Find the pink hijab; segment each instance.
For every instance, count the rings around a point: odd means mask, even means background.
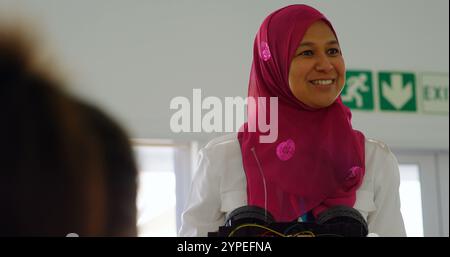
[[[260,136],[265,134],[258,130],[255,132],[249,131],[249,126],[246,122],[238,134],[247,181],[247,199],[249,205],[256,205],[267,209],[278,222],[291,221],[311,211],[314,216],[335,205],[342,205],[353,207],[356,199],[356,191],[362,182],[365,172],[364,135],[360,132],[353,129],[351,123],[351,111],[342,103],[340,96],[331,106],[320,109],[313,109],[300,102],[291,92],[288,82],[289,67],[294,54],[306,31],[315,21],[324,20],[336,34],[331,24],[323,14],[311,7],[304,5],[291,5],[278,10],[269,15],[261,25],[254,42],[254,52],[248,92],[248,97],[278,97],[278,139],[272,143],[260,143]],[[265,106],[257,105],[256,109],[247,108],[248,117],[258,117],[258,113]]]

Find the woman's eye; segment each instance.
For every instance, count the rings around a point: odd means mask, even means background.
[[[340,53],[339,49],[335,48],[332,48],[328,50],[328,54],[332,55],[336,55]]]
[[[313,52],[311,50],[307,50],[302,52],[298,55],[301,56],[309,56],[313,55]]]

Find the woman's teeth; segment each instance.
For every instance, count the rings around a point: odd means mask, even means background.
[[[334,79],[330,80],[315,80],[311,81],[312,84],[317,85],[329,85],[333,83],[334,83]]]

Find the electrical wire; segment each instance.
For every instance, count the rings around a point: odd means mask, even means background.
[[[237,227],[229,233],[228,237],[231,237],[239,230],[246,227],[255,227],[264,229],[267,231],[260,235],[260,236],[264,235],[269,232],[270,232],[281,237],[315,237],[316,235],[311,231],[302,231],[292,235],[288,235],[277,231],[262,225],[256,224],[244,224]]]

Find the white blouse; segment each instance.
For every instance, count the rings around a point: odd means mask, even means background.
[[[187,204],[182,216],[182,225],[179,232],[179,236],[207,236],[207,232],[216,232],[219,227],[224,225],[226,215],[235,209],[242,206],[247,205],[246,178],[243,168],[240,147],[236,134],[230,134],[213,140],[200,150],[198,166],[193,180]],[[398,163],[396,158],[385,144],[377,140],[365,139],[365,151],[366,171],[361,187],[357,190],[355,207],[367,221],[369,233],[374,233],[380,236],[406,236],[403,220],[400,210],[399,185],[400,181]]]

